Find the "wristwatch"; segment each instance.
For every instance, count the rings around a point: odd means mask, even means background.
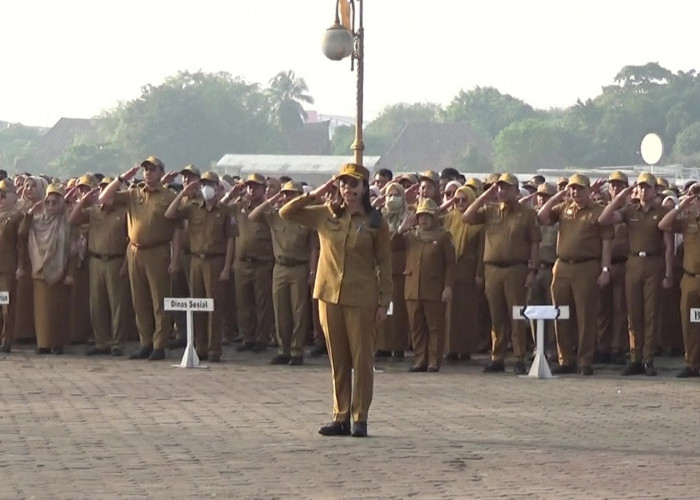
[[[610,271],[609,268],[610,267],[604,266],[602,268],[602,272],[606,272],[606,273]]]

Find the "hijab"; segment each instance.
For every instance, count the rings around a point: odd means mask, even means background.
[[[445,227],[450,232],[454,245],[457,259],[460,258],[467,246],[468,240],[468,230],[470,225],[462,221],[462,213],[454,207],[447,216],[445,220]],[[469,200],[467,206],[471,205],[475,200],[476,196],[473,190],[466,185],[457,189],[455,193],[455,197],[461,194],[466,195]]]
[[[45,280],[49,285],[53,285],[61,281],[65,276],[67,268],[71,242],[69,234],[70,229],[67,212],[64,205],[63,211],[54,215],[48,215],[45,208],[33,215],[28,237],[28,247],[32,270],[32,277]],[[61,196],[61,203],[65,203]],[[45,201],[49,196],[45,196]]]
[[[389,227],[390,237],[393,237],[397,232],[399,227],[405,219],[407,215],[407,205],[405,197],[405,190],[402,185],[397,182],[390,182],[385,188],[387,199],[391,190],[396,191],[397,195],[396,196],[400,199],[401,203],[396,205],[385,203],[385,204],[382,210],[383,215]]]

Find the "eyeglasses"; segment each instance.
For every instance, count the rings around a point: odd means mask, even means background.
[[[348,186],[351,188],[355,188],[359,185],[360,181],[358,179],[351,177],[346,176],[340,178],[340,184],[343,185],[343,184]]]

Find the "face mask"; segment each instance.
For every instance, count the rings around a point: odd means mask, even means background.
[[[203,186],[201,189],[201,193],[203,197],[206,201],[209,201],[213,199],[216,193],[214,186],[210,186],[206,185],[208,186]]]
[[[393,211],[395,210],[399,210],[404,207],[403,206],[403,200],[401,197],[397,196],[388,196],[386,200],[386,205],[388,209]]]

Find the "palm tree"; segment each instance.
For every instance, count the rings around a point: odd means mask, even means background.
[[[290,70],[281,72],[270,80],[267,93],[273,113],[273,118],[280,129],[289,139],[292,133],[302,128],[307,115],[306,111],[303,108],[302,103],[313,104],[315,99],[307,94],[308,87],[304,79],[296,77],[294,71]]]

